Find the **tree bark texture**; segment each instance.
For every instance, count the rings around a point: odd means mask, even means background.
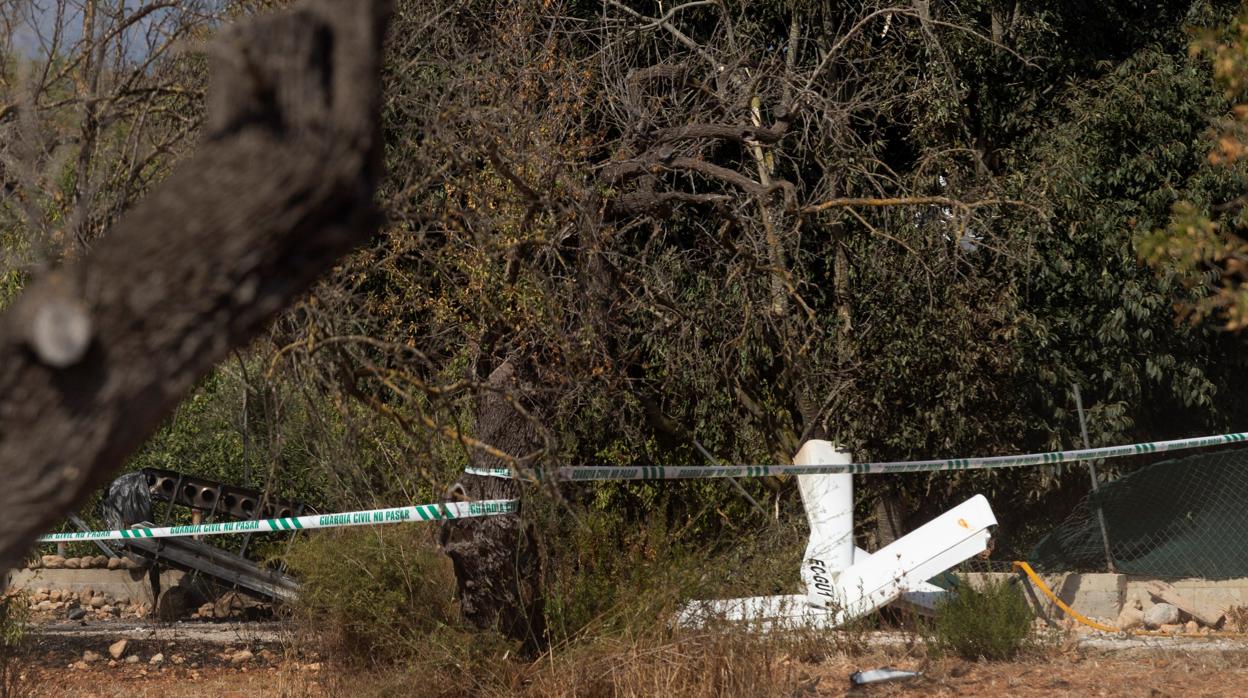
[[[466,619],[478,628],[496,630],[509,637],[523,641],[527,650],[536,650],[545,644],[544,610],[542,605],[540,556],[532,527],[516,514],[478,518],[444,521],[440,533],[442,547],[452,560],[457,579],[462,611]],[[514,362],[508,359],[492,371],[478,397],[474,437],[516,457],[536,451],[542,444],[541,434],[531,420],[514,408],[507,397],[519,395],[520,378]],[[502,499],[519,498],[523,484],[519,480],[465,475],[455,487],[460,495],[472,499]],[[472,467],[505,468],[514,464],[478,449],[469,456]]]
[[[373,197],[381,172],[379,117],[381,46],[390,6],[386,0],[315,0],[226,32],[215,43],[205,139],[199,151],[126,216],[79,261],[35,281],[0,319],[0,502],[0,566],[11,567],[27,551],[32,540],[77,506],[140,446],[187,393],[230,349],[246,342],[342,255],[375,232],[380,219]]]

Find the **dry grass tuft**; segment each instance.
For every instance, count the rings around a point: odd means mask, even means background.
[[[825,663],[831,659],[827,648],[806,638],[762,635],[743,629],[688,633],[661,642],[652,637],[627,637],[607,638],[552,654],[527,668],[524,695],[546,698],[561,698],[575,696],[635,696],[676,695],[694,698],[728,696],[750,697],[799,694],[819,682],[811,662],[803,661],[802,655]]]

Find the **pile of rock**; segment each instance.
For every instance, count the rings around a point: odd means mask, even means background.
[[[31,609],[37,613],[62,614],[75,620],[87,618],[104,619],[127,616],[141,617],[146,615],[150,609],[146,604],[115,597],[114,594],[97,592],[88,587],[78,592],[67,589],[55,589],[39,588],[27,596]]]
[[[104,555],[76,557],[64,557],[57,555],[43,555],[40,559],[27,562],[30,569],[137,569],[143,567],[142,563],[126,558],[110,558]]]
[[[161,648],[154,647],[149,643],[136,643],[126,639],[118,639],[105,647],[101,644],[94,649],[86,649],[80,658],[68,664],[68,668],[80,670],[106,667],[117,667],[128,674],[145,676],[152,672],[162,672],[181,667],[192,681],[200,679],[200,669],[217,665],[230,667],[245,672],[258,667],[272,667],[282,662],[282,657],[268,648],[245,645],[222,648],[214,652],[192,649],[187,655],[177,652],[172,644],[167,643]],[[318,662],[302,664],[294,663],[288,664],[307,671],[319,671],[322,665]]]
[[[210,620],[220,620],[238,618],[249,620],[256,620],[272,615],[273,609],[270,604],[257,600],[251,596],[234,591],[224,593],[214,601],[202,604],[191,615],[191,619]]]
[[[1212,634],[1215,628],[1201,623],[1196,619],[1172,604],[1164,602],[1154,603],[1145,610],[1141,601],[1136,597],[1126,603],[1117,620],[1117,627],[1122,630],[1134,630],[1142,628],[1169,634]]]
[[[210,602],[203,604],[189,616],[193,619],[202,620],[207,620],[218,619],[218,618],[215,612],[215,605]]]
[[[145,662],[138,654],[128,653],[129,641],[124,638],[111,644],[107,650],[108,657],[107,662],[108,667],[115,667],[121,665],[137,665],[144,663],[152,667],[161,667],[168,662],[179,666],[185,663],[185,658],[178,654],[173,654],[168,660],[162,652],[151,655]],[[88,650],[83,653],[81,660],[68,664],[71,669],[86,669],[93,664],[105,661],[104,655],[92,650]]]

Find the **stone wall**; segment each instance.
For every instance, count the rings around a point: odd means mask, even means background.
[[[1112,625],[1125,607],[1138,601],[1138,608],[1144,612],[1157,603],[1146,589],[1148,584],[1160,581],[1170,584],[1181,597],[1200,607],[1225,612],[1234,607],[1248,605],[1248,578],[1212,581],[1203,579],[1166,579],[1103,573],[1060,573],[1039,575],[1062,601],[1081,614]],[[976,573],[963,575],[971,585],[981,585],[990,579],[1003,580],[1017,576],[1010,573]],[[1036,589],[1035,595],[1041,602],[1041,611],[1050,618],[1061,619],[1066,615]]]
[[[30,597],[32,609],[40,613],[66,614],[73,609],[82,608],[91,616],[110,615],[115,616],[130,612],[137,613],[154,605],[146,569],[69,568],[45,568],[15,570],[10,574],[7,586],[8,593],[24,592]],[[161,573],[161,589],[168,589],[178,585],[184,575],[181,571],[167,570]]]

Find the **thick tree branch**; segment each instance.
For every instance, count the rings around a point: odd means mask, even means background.
[[[969,202],[942,196],[919,196],[914,197],[879,198],[867,197],[849,197],[829,199],[816,204],[803,207],[802,213],[811,214],[835,208],[909,206],[944,206],[962,209],[971,209],[994,205],[1032,207],[1022,201],[999,199],[978,200]]]
[[[767,187],[734,170],[692,157],[670,157],[663,153],[648,153],[646,158],[611,163],[603,168],[602,178],[605,183],[616,185],[631,181],[643,176],[656,174],[665,170],[674,170],[694,172],[736,187],[754,196],[765,197],[777,190],[786,191],[786,197],[791,195],[792,184],[782,180],[773,182]]]
[[[622,194],[610,202],[607,212],[608,218],[619,218],[636,215],[648,215],[663,219],[670,215],[674,204],[728,204],[733,198],[727,195],[707,193],[701,194],[682,192],[656,192],[642,190]]]
[[[25,553],[31,541],[79,503],[125,461],[204,374],[233,348],[247,341],[337,259],[376,230],[379,218],[372,196],[380,175],[379,82],[382,37],[390,4],[385,0],[317,0],[226,34],[217,45],[206,144],[116,226],[81,261],[33,284],[0,320],[0,475],[7,484],[0,492],[0,565],[11,566]]]
[[[682,140],[705,139],[723,139],[746,143],[751,141],[769,145],[776,143],[785,135],[789,126],[789,120],[782,120],[770,127],[747,125],[705,124],[691,124],[657,130],[652,137],[654,143],[668,143]]]

